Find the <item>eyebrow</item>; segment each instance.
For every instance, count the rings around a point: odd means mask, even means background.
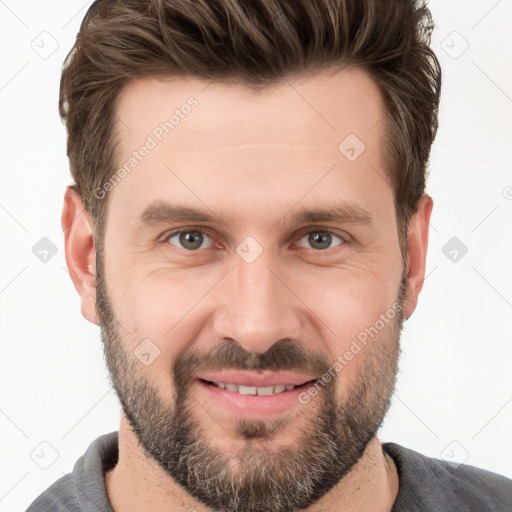
[[[136,226],[146,227],[175,222],[190,222],[217,223],[228,229],[235,224],[234,218],[223,213],[215,214],[210,211],[196,209],[177,204],[168,203],[161,201],[157,201],[145,208],[135,221]],[[354,203],[350,202],[343,204],[301,210],[292,215],[289,223],[293,225],[306,223],[331,222],[357,224],[371,227],[375,223],[372,214]],[[285,222],[286,213],[278,222]]]

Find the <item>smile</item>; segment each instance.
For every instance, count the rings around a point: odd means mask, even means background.
[[[294,389],[296,386],[292,384],[269,386],[258,387],[254,386],[248,386],[239,384],[219,382],[208,382],[222,389],[226,389],[226,390],[239,393],[245,395],[271,395],[281,393],[285,391]]]

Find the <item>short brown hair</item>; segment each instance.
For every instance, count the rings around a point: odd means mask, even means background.
[[[84,21],[73,48],[67,56],[62,74],[59,107],[68,132],[67,152],[75,188],[93,219],[97,250],[102,251],[107,199],[99,199],[94,192],[110,179],[116,168],[116,138],[114,133],[116,101],[123,87],[137,78],[167,76],[189,76],[202,79],[242,83],[256,89],[275,84],[288,78],[335,66],[355,66],[363,70],[376,81],[383,95],[386,111],[386,171],[394,188],[398,230],[403,258],[406,262],[408,222],[424,192],[430,148],[437,132],[441,77],[439,62],[429,45],[433,26],[430,12],[424,3],[411,0],[250,0],[100,0]]]

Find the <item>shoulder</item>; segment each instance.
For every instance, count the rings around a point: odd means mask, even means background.
[[[69,473],[55,482],[32,502],[26,512],[59,512],[63,511],[72,512],[77,512],[81,510],[78,500],[73,491],[73,475]]]
[[[111,511],[105,486],[104,476],[106,471],[117,463],[118,453],[118,432],[113,432],[101,436],[91,443],[84,454],[76,461],[72,473],[67,474],[55,482],[31,503],[26,512],[68,512]]]
[[[400,512],[414,508],[414,510],[445,512],[474,511],[483,512],[510,512],[512,508],[512,481],[504,476],[469,465],[452,463],[423,455],[417,452],[394,443],[383,443],[383,449],[393,458],[398,470],[400,485],[393,512]]]

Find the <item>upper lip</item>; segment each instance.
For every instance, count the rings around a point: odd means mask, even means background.
[[[227,371],[218,373],[202,373],[197,375],[197,378],[212,382],[218,382],[235,384],[245,386],[263,387],[281,385],[290,385],[299,386],[316,378],[313,376],[282,372],[265,372],[261,373],[242,371]]]

